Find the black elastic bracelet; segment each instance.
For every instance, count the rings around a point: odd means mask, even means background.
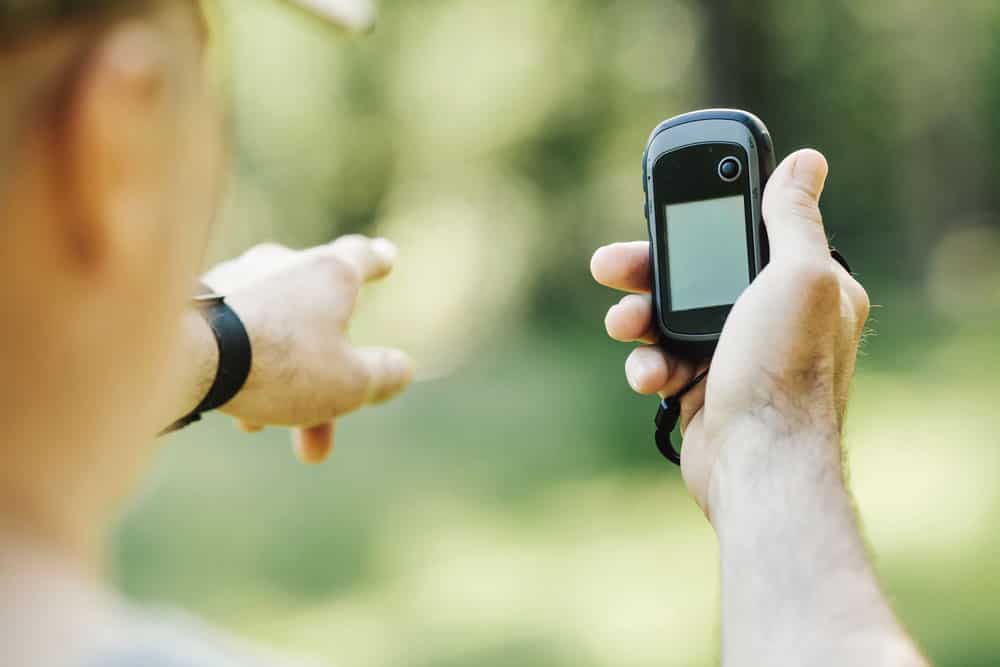
[[[193,411],[170,426],[163,433],[171,433],[200,420],[203,413],[213,410],[226,404],[242,389],[249,375],[252,365],[252,351],[249,336],[242,322],[233,309],[226,304],[223,296],[214,294],[204,294],[195,298],[198,309],[212,330],[218,347],[218,362],[216,376],[208,393]]]

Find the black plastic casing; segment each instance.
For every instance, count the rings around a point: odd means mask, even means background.
[[[665,184],[657,173],[657,164],[667,156],[677,157],[680,150],[698,154],[697,146],[709,151],[718,149],[721,156],[728,150],[747,161],[740,181],[745,199],[750,281],[769,263],[769,247],[761,213],[761,195],[776,163],[772,140],[763,122],[749,112],[727,109],[710,109],[687,113],[662,122],[652,131],[643,156],[644,211],[649,233],[653,313],[661,344],[676,356],[691,359],[707,358],[713,353],[732,304],[681,313],[670,312],[664,213],[663,201],[697,200],[706,197],[697,193],[676,192],[683,185]]]

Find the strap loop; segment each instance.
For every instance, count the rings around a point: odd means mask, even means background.
[[[676,428],[681,414],[681,399],[691,390],[707,378],[708,370],[695,377],[675,395],[665,398],[661,402],[654,421],[656,427],[655,436],[655,441],[658,449],[663,456],[676,465],[680,466],[681,462],[679,450],[675,447],[672,441],[672,435]]]

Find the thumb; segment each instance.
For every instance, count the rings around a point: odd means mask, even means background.
[[[810,149],[802,149],[785,158],[768,181],[763,198],[762,211],[770,243],[772,259],[826,259],[830,253],[819,207],[819,202],[828,172],[827,160],[820,152]]]

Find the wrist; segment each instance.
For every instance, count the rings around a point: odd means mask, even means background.
[[[259,393],[258,388],[267,384],[268,380],[263,376],[262,369],[269,365],[268,359],[272,359],[278,347],[284,353],[284,348],[275,342],[276,337],[269,334],[266,326],[267,320],[260,317],[267,310],[259,308],[254,295],[241,292],[231,292],[226,295],[226,303],[241,321],[253,352],[248,374],[239,391],[227,402],[218,408],[220,412],[236,417],[255,414],[254,402]]]
[[[747,419],[742,426],[730,430],[731,434],[720,443],[708,490],[709,519],[719,535],[728,523],[744,525],[759,518],[766,520],[803,509],[801,503],[820,494],[829,495],[828,500],[842,499],[845,507],[850,507],[850,502],[844,481],[839,429],[834,425],[827,427],[817,424],[796,430],[780,429]]]
[[[219,360],[218,347],[210,327],[201,315],[193,308],[189,308],[184,311],[180,325],[179,341],[171,366],[173,373],[174,399],[169,402],[162,423],[167,424],[172,423],[181,416],[190,414],[207,394],[212,386],[217,371]]]

